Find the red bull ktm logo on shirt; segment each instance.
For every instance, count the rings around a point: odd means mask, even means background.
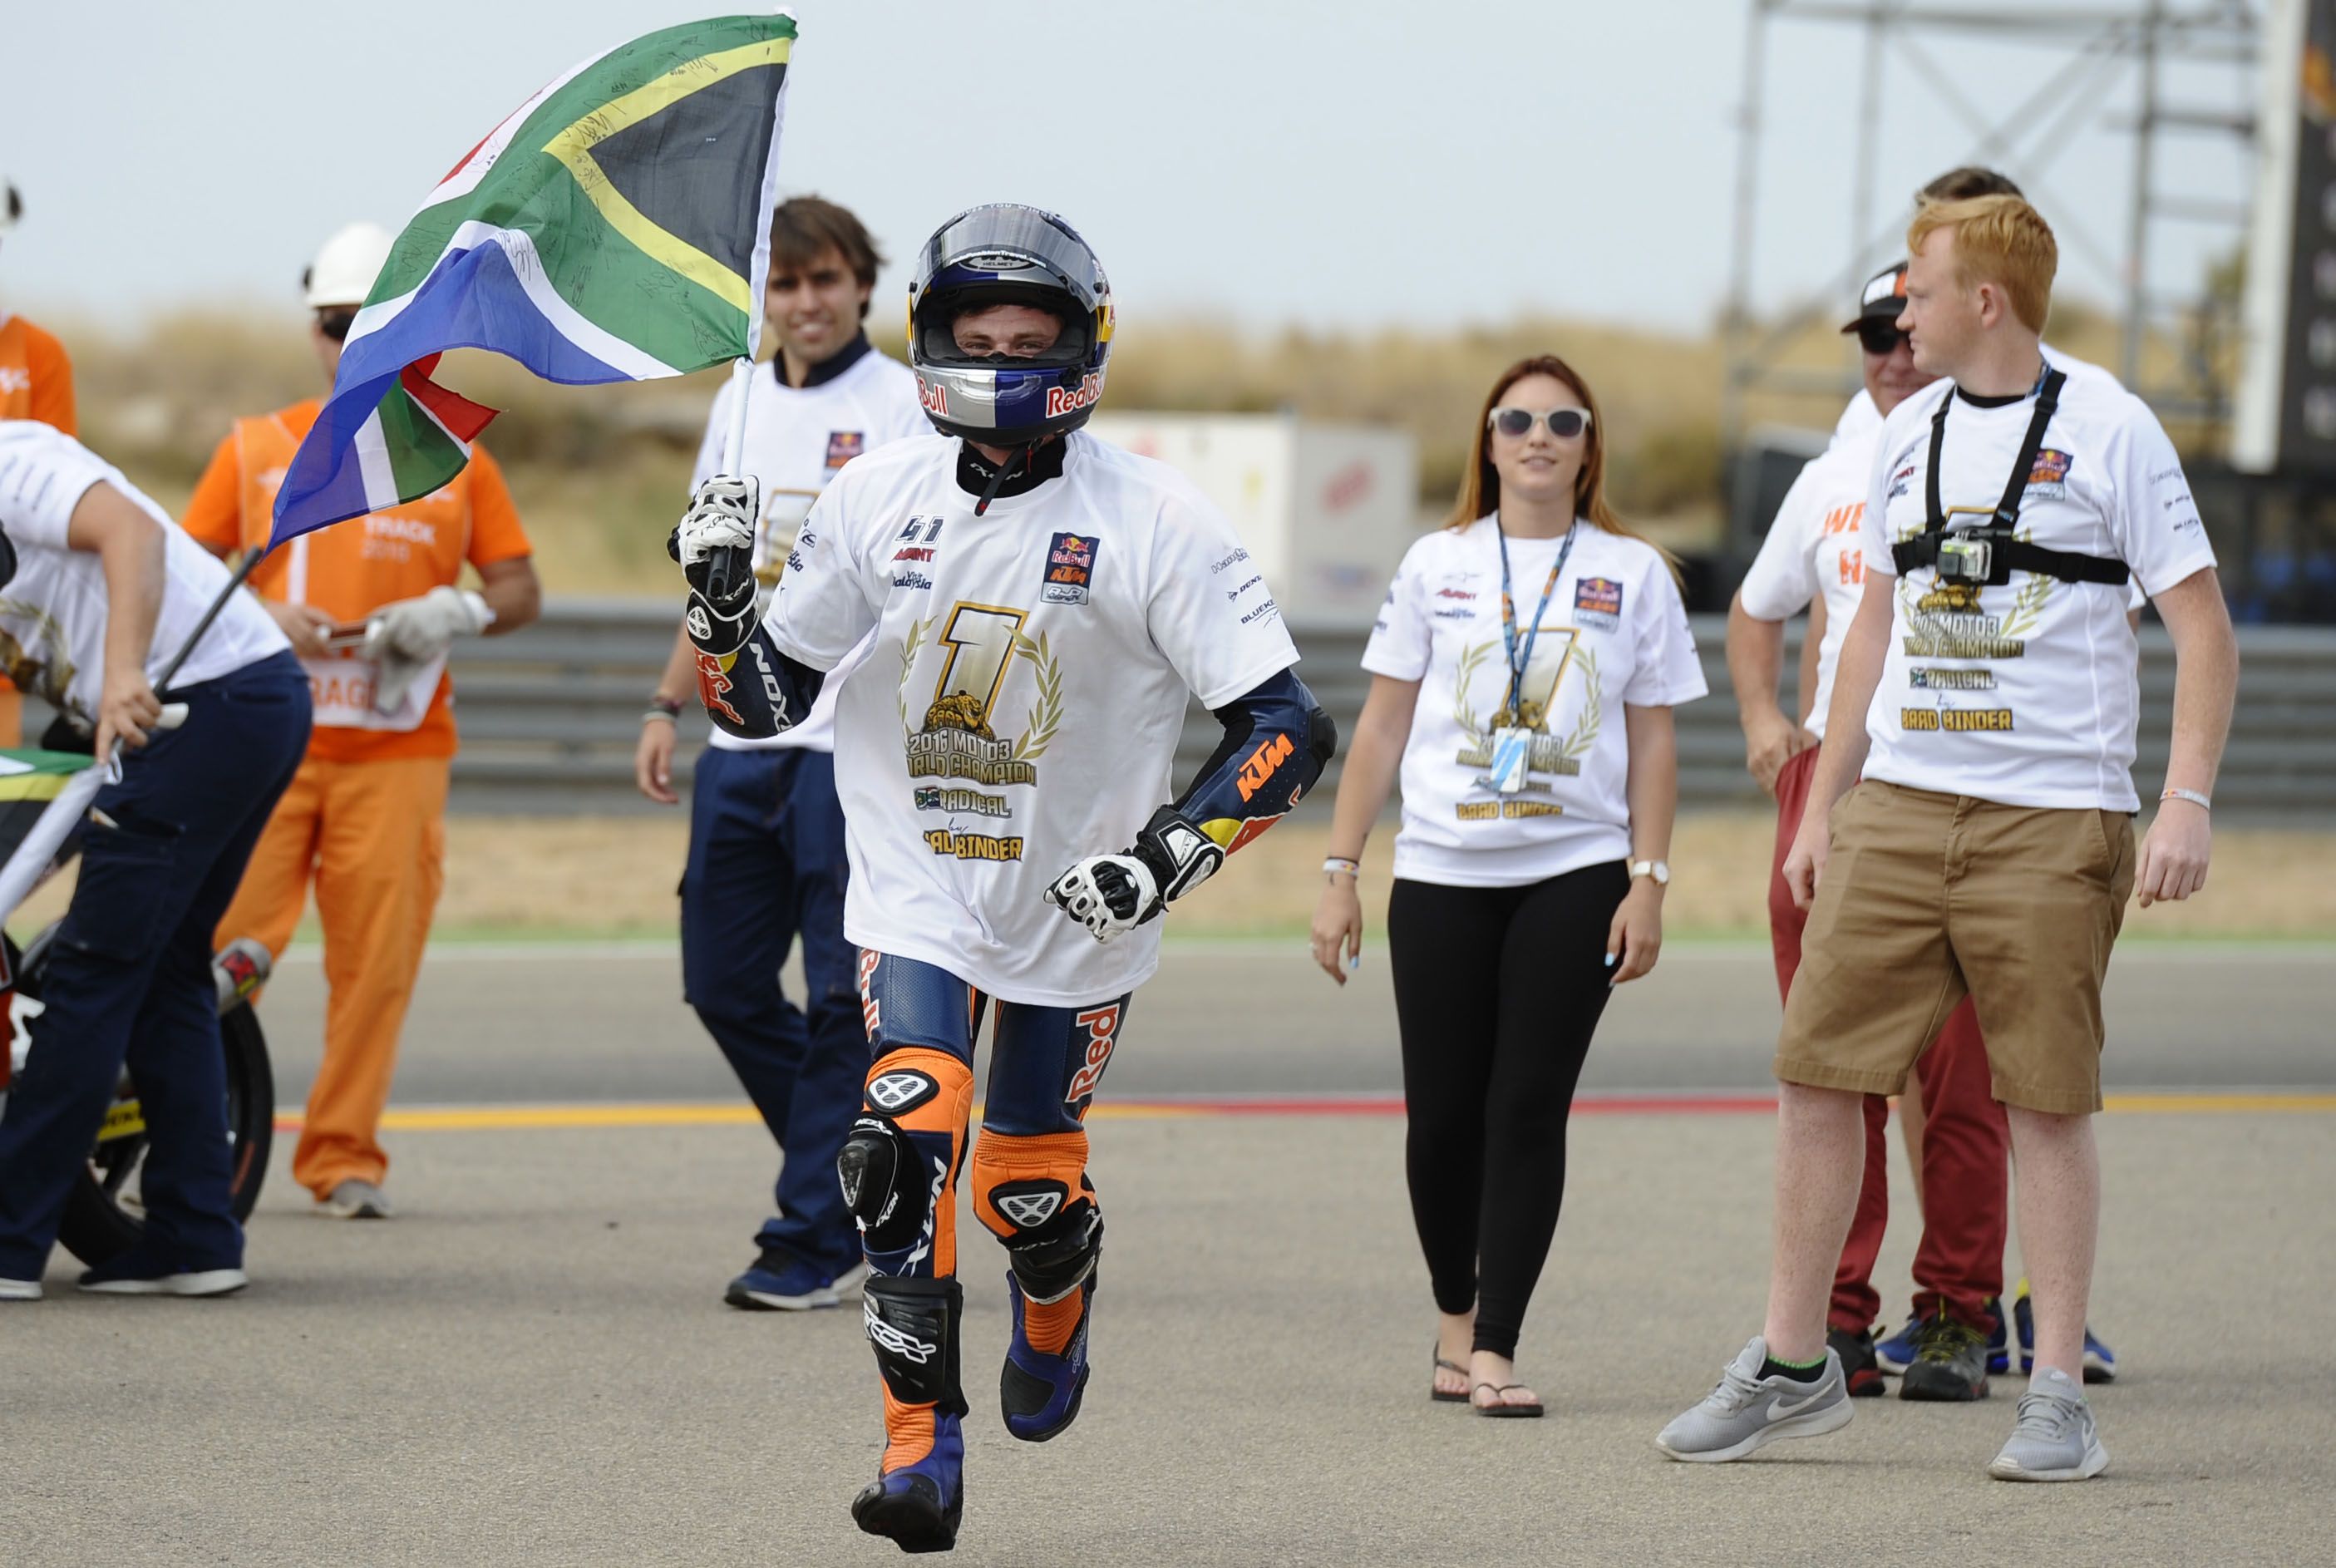
[[[1054,533],[1047,550],[1041,596],[1045,602],[1057,604],[1086,604],[1089,600],[1099,541],[1092,536],[1068,532]]]
[[[2058,499],[2065,495],[2066,482],[2073,463],[2072,455],[2065,452],[2047,448],[2039,450],[2029,478],[2028,489],[2030,495],[2041,498]]]
[[[1611,629],[1619,624],[1623,600],[1623,584],[1600,576],[1579,579],[1574,598],[1575,618],[1584,625]]]

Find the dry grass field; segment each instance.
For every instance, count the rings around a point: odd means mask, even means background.
[[[1525,355],[1555,352],[1575,365],[1601,400],[1612,497],[1623,511],[1665,542],[1689,550],[1714,541],[1720,524],[1722,346],[1715,333],[1685,336],[1552,318],[1527,318],[1442,334],[1236,332],[1220,324],[1136,319],[1123,328],[1113,359],[1110,400],[1115,408],[1228,412],[1292,410],[1312,419],[1396,425],[1418,441],[1422,510],[1441,511],[1454,496],[1475,411],[1498,370]],[[581,388],[550,385],[497,357],[465,350],[447,356],[440,378],[504,413],[484,440],[507,472],[552,593],[631,593],[646,571],[663,572],[662,549],[721,371],[668,382]],[[69,319],[49,321],[73,352],[85,436],[168,507],[180,507],[236,415],[268,411],[325,389],[297,317],[192,313],[161,318],[132,336]],[[1825,321],[1788,336],[1779,364],[1840,375],[1839,393],[1757,397],[1747,409],[1751,421],[1830,428],[1854,375],[1854,350]],[[2055,341],[2087,358],[2114,361],[2117,333],[2100,315],[2067,307],[2054,317]],[[880,333],[880,348],[896,354],[900,345]]]
[[[440,940],[462,941],[661,938],[676,931],[676,890],[686,846],[686,819],[679,810],[663,817],[451,818],[448,875],[436,928]],[[2218,834],[2212,880],[2206,892],[2189,903],[2128,910],[2127,940],[2284,940],[2336,938],[2336,884],[2325,875],[2336,834],[2298,830],[2234,828]],[[1774,824],[1756,813],[1691,813],[1680,822],[1670,859],[1676,874],[1667,905],[1667,935],[1686,939],[1765,938],[1767,879]],[[1202,893],[1176,910],[1169,930],[1175,938],[1294,938],[1307,929],[1319,891],[1327,826],[1311,821],[1282,826],[1242,852]],[[1394,834],[1388,823],[1377,832],[1365,859],[1364,894],[1371,940],[1382,928]],[[70,888],[70,872],[37,893],[9,924],[21,936],[61,913]]]

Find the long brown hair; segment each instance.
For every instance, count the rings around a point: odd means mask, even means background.
[[[1679,577],[1679,562],[1673,554],[1623,522],[1604,497],[1604,422],[1597,400],[1584,379],[1562,359],[1552,355],[1537,355],[1517,361],[1502,373],[1486,396],[1476,421],[1460,490],[1445,526],[1457,531],[1498,508],[1500,482],[1489,453],[1491,413],[1515,384],[1532,375],[1547,375],[1569,386],[1590,415],[1585,458],[1575,485],[1575,513],[1606,532],[1648,543],[1660,554],[1677,580]]]

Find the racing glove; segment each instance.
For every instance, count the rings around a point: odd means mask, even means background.
[[[668,539],[668,554],[682,566],[691,591],[684,623],[695,648],[720,658],[735,653],[745,645],[755,628],[756,582],[751,560],[759,507],[759,482],[753,477],[715,475],[698,487],[686,513]]]
[[[1129,849],[1119,853],[1092,856],[1077,861],[1047,887],[1043,897],[1085,926],[1099,942],[1109,943],[1134,928],[1159,916],[1168,904],[1195,889],[1223,863],[1225,852],[1218,843],[1171,805],[1159,808]]]

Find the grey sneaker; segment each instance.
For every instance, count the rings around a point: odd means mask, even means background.
[[[2047,1368],[2033,1374],[2028,1393],[2020,1400],[2015,1431],[1989,1467],[1989,1475],[2004,1480],[2048,1482],[2079,1481],[2096,1476],[2107,1468],[2109,1456],[2098,1438],[2094,1416],[2079,1385],[2059,1370]]]
[[[1767,1354],[1764,1339],[1756,1337],[1724,1371],[1721,1380],[1701,1403],[1674,1419],[1656,1438],[1656,1446],[1673,1460],[1714,1463],[1741,1459],[1774,1439],[1818,1436],[1847,1425],[1854,1412],[1838,1355],[1828,1348],[1824,1372],[1814,1384],[1778,1376],[1764,1379],[1757,1376]]]
[[[385,1194],[377,1184],[353,1177],[337,1183],[319,1206],[319,1212],[329,1217],[346,1219],[385,1219],[393,1217],[394,1211]]]

